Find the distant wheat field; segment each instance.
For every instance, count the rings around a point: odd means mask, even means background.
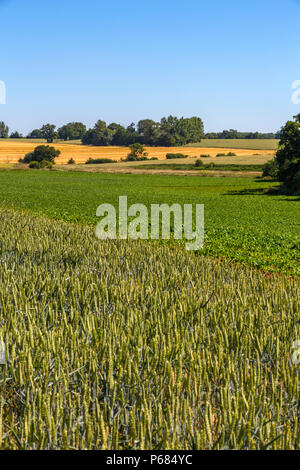
[[[65,164],[72,158],[78,163],[84,163],[90,158],[104,158],[113,159],[119,161],[127,156],[130,150],[126,147],[117,147],[113,146],[101,147],[86,146],[75,144],[58,142],[51,144],[61,151],[61,155],[56,159],[56,163],[61,164]],[[188,147],[148,147],[147,149],[149,158],[155,157],[160,160],[165,159],[167,153],[182,153],[192,157],[199,157],[203,154],[208,154],[213,157],[220,153],[227,153],[231,151],[240,156],[247,156],[253,155],[253,149],[234,148],[228,147],[224,148]],[[16,163],[19,159],[24,157],[26,153],[31,152],[40,143],[36,142],[27,142],[23,140],[19,142],[0,139],[0,165]],[[263,150],[259,152],[265,156],[274,155],[274,150]]]

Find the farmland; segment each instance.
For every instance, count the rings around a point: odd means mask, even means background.
[[[228,148],[229,146],[233,149],[240,149],[263,150],[275,150],[278,148],[279,140],[277,139],[204,139],[199,143],[190,144],[187,146],[194,147],[219,148]]]
[[[300,276],[299,198],[281,194],[278,183],[260,178],[262,165],[272,157],[272,150],[235,149],[236,155],[215,157],[221,149],[181,148],[191,158],[166,160],[167,148],[149,148],[150,155],[161,159],[156,161],[107,163],[99,165],[82,165],[90,157],[124,158],[129,149],[112,147],[86,147],[74,144],[56,143],[63,153],[53,171],[29,169],[17,164],[16,156],[2,158],[0,165],[0,300],[1,307],[0,341],[5,341],[8,357],[7,365],[0,365],[0,441],[3,449],[102,449],[115,450],[272,449],[298,449],[300,444],[298,399],[299,367],[291,361],[294,342],[299,338]],[[205,245],[199,252],[186,252],[183,240],[133,241],[100,241],[95,237],[96,209],[101,203],[111,203],[117,208],[119,195],[128,195],[128,203],[205,204]],[[10,151],[27,153],[37,145],[33,142],[8,142]],[[202,157],[203,167],[196,169],[195,162],[204,152],[211,156]],[[64,165],[71,156],[77,165]],[[132,170],[145,174],[129,174]]]
[[[78,163],[84,163],[90,158],[104,158],[113,159],[119,161],[127,156],[130,150],[126,147],[120,147],[108,146],[102,147],[86,146],[74,143],[55,142],[53,145],[62,152],[57,161],[58,164],[65,164],[72,158]],[[198,157],[202,154],[209,154],[213,157],[219,153],[232,151],[238,155],[244,157],[253,155],[253,149],[229,147],[221,147],[211,148],[200,146],[202,147],[147,147],[149,158],[154,157],[160,159],[165,159],[166,153],[182,153],[192,157]],[[6,139],[0,139],[0,164],[14,164],[27,153],[33,151],[36,146],[40,143],[46,143],[35,141],[31,142],[26,139]],[[269,158],[274,154],[274,149],[265,149],[258,152]]]
[[[298,401],[299,369],[290,362],[292,343],[300,336],[299,323],[300,293],[298,280],[283,276],[267,277],[257,270],[187,252],[180,247],[153,245],[142,242],[101,242],[95,238],[94,228],[62,222],[5,209],[0,211],[0,296],[3,321],[0,326],[0,336],[8,345],[9,360],[6,366],[0,366],[1,411],[0,440],[4,449],[294,449],[299,448]],[[52,181],[58,196],[54,205],[62,210],[58,189],[60,183]],[[39,191],[38,179],[47,176],[28,173],[22,177],[36,178],[38,195]],[[82,196],[80,190],[72,194],[75,199]],[[211,183],[209,192],[214,193],[216,188]]]
[[[0,204],[4,207],[31,211],[54,219],[77,223],[95,225],[98,220],[95,216],[96,208],[104,202],[118,206],[118,195],[127,195],[130,204],[138,202],[148,206],[152,203],[205,204],[205,225],[206,240],[203,253],[211,256],[224,257],[235,262],[246,263],[254,267],[268,271],[280,272],[293,275],[299,275],[299,229],[300,211],[299,198],[279,194],[275,191],[279,184],[254,178],[238,178],[232,177],[220,178],[195,176],[108,174],[75,172],[20,170],[0,170]]]

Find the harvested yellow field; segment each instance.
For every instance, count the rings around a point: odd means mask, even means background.
[[[69,159],[73,158],[76,163],[84,163],[90,158],[104,158],[113,159],[118,161],[127,156],[129,149],[125,147],[115,147],[111,146],[105,147],[100,147],[86,146],[60,142],[51,144],[61,151],[61,155],[56,159],[56,163],[61,164],[67,163]],[[202,154],[208,154],[214,156],[219,153],[227,153],[231,151],[241,156],[253,155],[253,150],[249,149],[212,148],[190,147],[151,147],[147,149],[149,157],[155,157],[161,160],[165,159],[166,153],[183,153],[192,157],[198,157]],[[24,157],[26,153],[33,151],[35,147],[40,144],[29,142],[12,142],[0,140],[0,164],[10,164],[18,162],[19,159]],[[264,150],[260,153],[264,155],[274,155],[274,150]]]

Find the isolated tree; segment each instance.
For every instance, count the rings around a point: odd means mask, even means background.
[[[3,121],[1,121],[0,124],[0,138],[8,138],[9,132],[9,130],[8,125],[7,127]]]
[[[139,161],[146,160],[148,154],[144,146],[143,145],[139,143],[136,143],[129,146],[130,150],[130,152],[127,156],[126,160],[129,161]]]
[[[47,161],[53,163],[54,163],[54,159],[58,157],[61,153],[60,150],[56,149],[55,148],[48,145],[38,145],[34,150],[34,151],[29,153],[25,155],[24,159],[21,161],[24,163],[38,162]]]
[[[59,138],[65,140],[65,141],[70,140],[81,140],[86,133],[86,127],[83,123],[79,122],[72,122],[65,125],[58,129],[58,134]]]
[[[56,130],[55,132],[56,127],[55,125],[47,124],[46,124],[41,127],[41,134],[43,138],[47,140],[48,143],[52,143],[57,136]]]

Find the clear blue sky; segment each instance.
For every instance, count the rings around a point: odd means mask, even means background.
[[[229,129],[271,131],[279,129],[284,122],[300,111],[300,107],[291,103],[292,82],[300,79],[300,0],[218,0],[214,1],[190,0],[115,0],[110,2],[99,0],[0,0],[0,38],[1,48],[0,77],[7,85],[7,105],[0,105],[0,120],[4,120],[12,130],[19,130],[25,133],[48,122],[58,125],[71,121],[81,121],[91,127],[97,119],[125,124],[144,118],[159,120],[163,115],[191,116],[196,115],[203,118],[206,131]]]

